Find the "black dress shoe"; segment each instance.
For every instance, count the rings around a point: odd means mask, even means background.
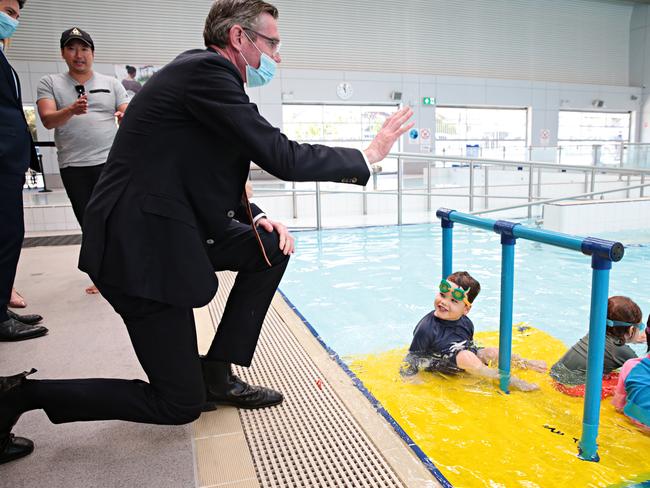
[[[27,314],[21,315],[14,312],[10,310],[7,310],[7,315],[8,313],[9,318],[16,320],[24,324],[31,325],[35,325],[39,323],[43,320],[43,317],[37,314]]]
[[[206,386],[206,402],[203,407],[203,411],[215,410],[216,405],[231,405],[239,408],[252,409],[268,407],[280,404],[283,400],[283,395],[279,392],[265,387],[250,385],[232,373],[230,364],[217,361],[211,361],[201,358],[204,381]]]
[[[19,408],[14,405],[16,402],[16,397],[10,398],[22,384],[27,376],[37,371],[33,368],[31,371],[22,373],[9,377],[0,377],[0,464],[2,464],[18,459],[28,455],[34,450],[34,445],[32,441],[28,439],[14,436],[11,432],[11,430],[19,418],[22,412]]]
[[[42,326],[36,325],[29,325],[16,320],[10,317],[8,320],[0,323],[0,341],[17,341],[29,339],[45,335],[48,331],[48,329]]]
[[[29,439],[21,437],[17,437],[12,434],[10,434],[3,439],[0,438],[0,464],[2,464],[22,458],[32,453],[34,449],[34,443]]]

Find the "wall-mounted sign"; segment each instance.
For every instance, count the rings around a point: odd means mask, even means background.
[[[543,146],[548,146],[550,142],[550,130],[548,129],[541,129],[540,132],[540,145]]]

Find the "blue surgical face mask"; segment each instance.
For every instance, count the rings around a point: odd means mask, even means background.
[[[16,30],[18,26],[19,22],[8,15],[4,12],[0,12],[0,39],[6,39],[12,36]]]
[[[247,85],[250,87],[259,87],[268,84],[273,78],[276,72],[277,64],[271,57],[261,51],[250,38],[246,32],[245,34],[249,40],[261,54],[260,65],[258,68],[253,68],[248,62],[241,52],[240,53],[247,65],[246,68],[246,73]]]

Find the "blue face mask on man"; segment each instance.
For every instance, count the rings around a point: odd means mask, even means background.
[[[16,30],[18,26],[19,22],[8,15],[4,12],[0,12],[0,39],[6,39],[12,36]]]
[[[247,85],[250,87],[259,87],[268,84],[273,78],[276,72],[277,64],[271,57],[261,51],[250,38],[244,30],[245,35],[248,39],[261,54],[260,65],[258,68],[253,68],[240,51],[240,54],[246,63],[246,73]]]

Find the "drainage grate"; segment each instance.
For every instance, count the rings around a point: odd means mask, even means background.
[[[266,487],[400,487],[404,486],[353,418],[275,310],[270,307],[255,355],[254,368],[236,368],[237,372],[245,381],[278,389],[284,394],[285,400],[281,406],[257,410],[239,410],[243,426],[261,486]],[[218,324],[225,302],[223,298],[226,294],[219,293],[209,307],[214,325]],[[219,273],[220,287],[231,288],[235,273]]]
[[[46,236],[40,237],[28,237],[24,239],[22,248],[28,248],[42,246],[54,246],[77,245],[81,244],[82,238],[82,234],[73,234],[69,235]]]

